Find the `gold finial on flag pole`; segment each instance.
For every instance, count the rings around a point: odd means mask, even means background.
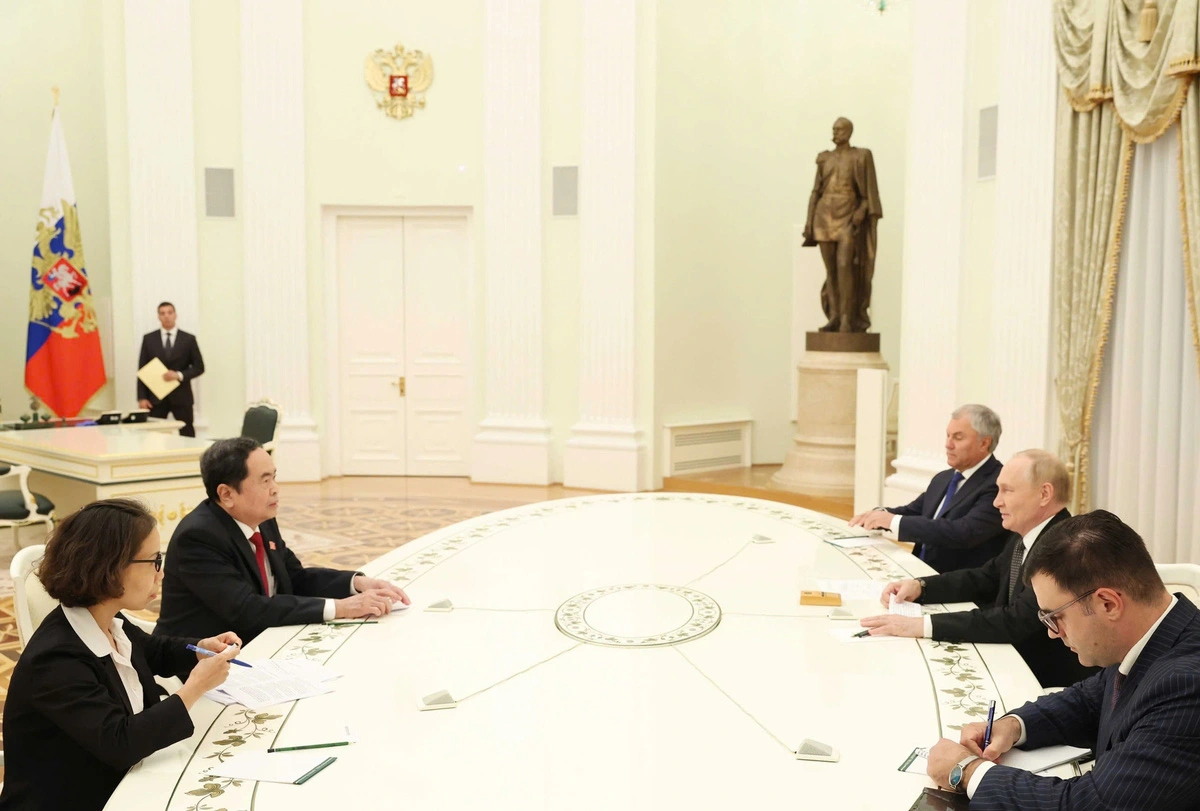
[[[51,88],[54,101],[54,106],[56,109],[59,104],[60,88],[56,85]]]

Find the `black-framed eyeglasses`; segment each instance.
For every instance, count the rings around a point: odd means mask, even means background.
[[[1097,588],[1088,591],[1062,606],[1052,611],[1045,611],[1039,610],[1037,614],[1039,620],[1054,633],[1059,634],[1058,620],[1058,616],[1075,604],[1083,600],[1096,592]]]
[[[146,563],[153,564],[156,572],[160,572],[162,569],[164,558],[164,554],[160,551],[151,559],[134,559],[129,562],[132,563]]]

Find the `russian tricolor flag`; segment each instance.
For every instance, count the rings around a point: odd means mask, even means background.
[[[52,114],[51,132],[32,258],[30,306],[25,374],[25,387],[58,417],[75,417],[106,382],[97,316],[87,275],[71,170],[57,107]]]

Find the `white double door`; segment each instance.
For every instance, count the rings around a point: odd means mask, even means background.
[[[469,231],[466,217],[370,217],[338,217],[337,238],[339,301],[341,466],[343,475],[462,476],[468,475],[469,425]]]

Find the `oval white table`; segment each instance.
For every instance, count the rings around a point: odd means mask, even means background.
[[[798,592],[821,578],[889,580],[928,572],[924,564],[891,543],[845,550],[819,540],[811,529],[845,524],[801,508],[744,498],[659,493],[558,500],[481,516],[404,545],[365,568],[408,589],[414,607],[370,625],[274,628],[246,647],[245,659],[308,657],[342,673],[332,693],[259,712],[202,701],[193,711],[196,735],[133,768],[107,807],[122,810],[250,811],[374,807],[421,809],[791,809],[802,807],[905,810],[929,780],[897,769],[909,752],[986,715],[989,699],[998,699],[998,713],[1036,696],[1040,686],[1012,647],[846,637],[857,623],[828,619],[829,609],[798,605]],[[359,742],[326,751],[338,761],[302,786],[232,782],[210,774],[223,759],[278,746],[336,740],[349,724]],[[793,751],[808,737],[840,750],[836,763],[797,760]],[[454,709],[418,711],[419,698],[444,689],[458,701]],[[450,612],[429,612],[426,607],[447,598],[455,605]],[[878,601],[849,605],[860,614],[880,611]]]

